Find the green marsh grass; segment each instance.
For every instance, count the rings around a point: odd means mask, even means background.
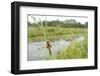
[[[87,29],[85,28],[70,28],[56,27],[40,27],[42,28],[38,27],[34,27],[30,26],[28,28],[28,41],[30,42],[34,41],[47,40],[53,40],[61,38],[64,39],[68,39],[69,40],[76,36],[84,35],[87,34]]]
[[[78,41],[73,42],[66,48],[62,49],[62,51],[60,51],[60,53],[56,55],[56,59],[78,59],[82,58],[80,59],[84,58],[88,58],[88,45],[86,37],[83,41],[77,42]]]

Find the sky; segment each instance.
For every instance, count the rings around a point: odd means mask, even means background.
[[[88,18],[87,17],[75,16],[48,16],[44,17],[46,16],[42,16],[38,15],[40,16],[32,15],[28,15],[28,20],[30,23],[34,23],[39,21],[39,20],[43,21],[44,20],[50,21],[54,20],[58,20],[62,21],[67,20],[74,19],[78,22],[82,23],[83,24],[86,22],[88,22]]]

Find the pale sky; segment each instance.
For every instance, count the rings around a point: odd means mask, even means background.
[[[33,23],[37,21],[38,23],[39,19],[42,21],[47,19],[47,21],[58,20],[62,21],[67,20],[74,19],[78,22],[82,23],[83,24],[86,22],[88,22],[88,18],[86,17],[76,17],[72,16],[74,17],[70,16],[72,17],[67,17],[55,16],[45,16],[47,17],[43,16],[39,16],[29,15],[28,17],[28,21],[31,23]]]

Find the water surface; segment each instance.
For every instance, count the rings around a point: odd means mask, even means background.
[[[28,61],[37,60],[47,60],[49,55],[50,55],[49,52],[48,48],[46,48],[46,41],[36,41],[38,42],[33,42],[28,44],[28,56],[27,54],[28,58],[27,56],[28,60]],[[60,49],[67,48],[69,46],[72,41],[71,39],[70,41],[68,40],[58,39],[60,40],[56,40],[52,42],[51,43],[51,47],[52,45],[51,49],[52,55],[54,55],[58,53],[60,51],[62,50]],[[80,41],[85,39],[84,38],[83,36],[82,36],[78,37],[77,37],[72,40]]]

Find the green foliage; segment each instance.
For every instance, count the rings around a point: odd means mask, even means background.
[[[81,36],[87,36],[87,34],[88,22],[84,23],[86,24],[80,24],[82,23],[75,21],[77,20],[70,19],[72,20],[58,21],[60,20],[47,21],[43,20],[45,21],[41,21],[41,20],[37,22],[33,23],[32,24],[28,22],[28,41],[30,42],[35,41],[52,40],[50,41],[55,40],[62,38],[60,39],[71,40],[69,41],[73,40],[73,38],[83,35]],[[87,58],[88,56],[88,44],[87,37],[82,41],[75,41],[71,42],[71,43],[68,47],[66,46],[67,47],[60,50],[62,51],[58,52],[58,54],[54,56],[49,56],[49,59],[53,60],[54,59],[72,59]],[[47,26],[46,24],[47,22]]]
[[[62,21],[58,20],[46,21],[48,20],[41,21],[41,19],[39,19],[39,21],[34,20],[36,21],[33,23],[28,22],[28,41],[30,42],[40,40],[53,40],[61,38],[64,39],[68,39],[69,40],[76,36],[78,36],[82,34],[82,35],[87,33],[88,22],[84,23],[86,24],[81,24],[81,23],[76,21],[76,20],[73,19],[67,20]],[[34,17],[33,20],[35,19]]]
[[[61,49],[63,50],[61,51],[59,51],[61,52],[57,54],[56,59],[77,59],[82,58],[80,59],[85,58],[89,57],[88,56],[88,46],[87,39],[82,40],[84,41],[77,42],[79,41],[75,42],[77,41],[71,43],[68,48]]]
[[[80,24],[82,23],[75,21],[77,20],[71,19],[70,20],[66,20],[62,21],[58,20],[46,21],[44,21],[46,20],[42,21],[42,23],[44,27],[47,21],[47,24],[49,27],[55,27],[59,26],[59,27],[72,28],[72,27],[77,28],[81,28],[79,27],[83,28],[87,28],[88,26],[88,22],[84,23],[86,24]],[[28,26],[30,26],[30,25],[34,27],[39,27],[37,26],[41,24],[41,21],[39,21],[37,22],[32,24],[28,22]]]
[[[61,38],[64,39],[69,40],[77,36],[87,34],[87,29],[85,28],[67,28],[61,27],[63,28],[59,27],[47,27],[46,30],[46,36],[47,34],[46,38],[49,40],[53,40]],[[28,41],[30,42],[34,41],[38,41],[45,40],[44,36],[44,32],[43,34],[41,27],[35,27],[29,26],[28,29]],[[45,29],[45,28],[44,27],[44,29]]]

